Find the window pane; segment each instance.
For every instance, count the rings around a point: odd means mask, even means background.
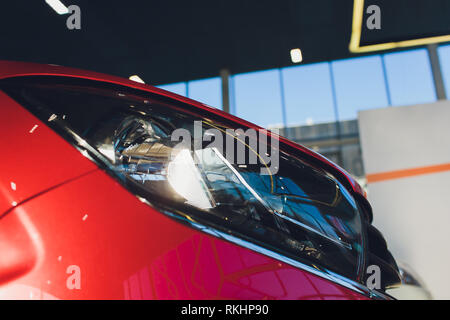
[[[218,77],[217,78],[203,79],[202,80],[190,81],[188,84],[188,88],[189,98],[193,99],[214,107],[222,109],[221,81]]]
[[[371,57],[356,58],[336,61],[332,62],[333,73],[334,77],[338,110],[339,120],[348,120],[357,118],[357,112],[360,110],[383,107],[388,105],[387,97],[383,74],[381,56],[369,56]]]
[[[279,74],[278,70],[265,71],[242,74],[234,76],[235,108],[235,113],[237,116],[266,128],[268,127],[282,124],[282,112]]]
[[[158,88],[166,90],[183,96],[186,96],[186,83],[184,82],[179,82],[181,83],[176,83],[158,86],[157,86]]]
[[[449,99],[450,97],[450,45],[446,45],[438,48],[438,53],[440,61],[441,69],[442,74],[446,92],[447,99]]]
[[[285,96],[287,124],[289,126],[318,123],[323,122],[332,122],[336,120],[334,110],[328,63],[318,63],[309,65],[286,68],[282,70]]]
[[[432,102],[436,100],[435,90],[432,78],[431,68],[428,55],[426,49],[418,49],[409,51],[386,54],[385,59],[388,81],[393,105],[408,105]]]

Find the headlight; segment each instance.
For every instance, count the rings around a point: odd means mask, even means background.
[[[316,268],[328,269],[355,280],[361,279],[363,263],[363,230],[359,209],[351,195],[331,174],[302,159],[302,154],[289,153],[271,142],[260,142],[266,137],[259,132],[237,131],[236,125],[211,114],[200,114],[192,107],[151,94],[122,87],[102,85],[93,81],[35,77],[3,84],[3,89],[59,133],[85,150],[102,165],[127,188],[164,212],[171,212],[175,215],[185,217],[199,225],[207,226],[253,243]],[[179,129],[189,137],[180,141]]]

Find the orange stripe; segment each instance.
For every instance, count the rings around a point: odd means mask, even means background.
[[[446,163],[448,164],[443,164],[416,168],[399,170],[392,171],[372,174],[367,174],[366,177],[368,183],[380,182],[381,181],[396,179],[415,176],[440,172],[446,171],[450,171],[450,163]]]

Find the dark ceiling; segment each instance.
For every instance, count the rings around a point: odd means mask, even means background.
[[[302,48],[304,63],[343,58],[353,56],[348,49],[352,26],[353,0],[254,0],[140,1],[111,0],[107,1],[79,0],[60,0],[66,5],[77,4],[81,9],[81,30],[68,30],[66,26],[67,15],[59,15],[42,0],[2,1],[0,15],[0,59],[50,63],[92,70],[126,77],[138,73],[147,83],[160,84],[216,76],[221,68],[227,68],[233,73],[238,73],[292,65],[289,52],[293,48]],[[406,39],[424,36],[450,33],[450,0],[379,0],[366,2],[365,6],[375,3],[382,8],[382,30],[363,31],[361,43],[375,43],[393,39]]]

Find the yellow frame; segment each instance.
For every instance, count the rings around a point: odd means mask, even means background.
[[[450,41],[450,35],[436,36],[409,40],[396,42],[390,42],[371,45],[364,46],[360,46],[361,32],[364,13],[364,0],[354,0],[353,12],[352,27],[352,32],[349,47],[350,52],[356,53],[360,53],[376,51],[385,50],[404,47],[417,46]]]

